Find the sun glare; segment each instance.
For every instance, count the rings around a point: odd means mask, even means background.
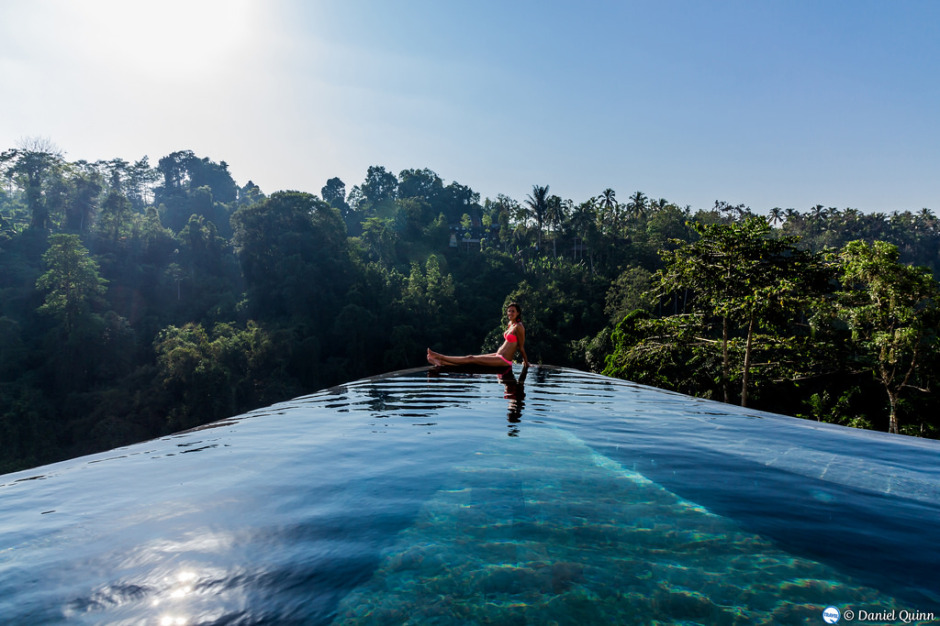
[[[122,0],[94,0],[69,5],[79,26],[75,28],[77,53],[91,55],[93,61],[126,71],[140,72],[156,77],[164,77],[192,75],[222,67],[226,60],[242,51],[250,41],[253,9],[256,5],[249,0],[169,0],[138,2]]]

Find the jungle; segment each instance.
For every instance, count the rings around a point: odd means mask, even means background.
[[[525,198],[487,198],[426,168],[392,172],[377,164],[349,189],[338,177],[316,182],[320,194],[290,190],[270,191],[232,179],[227,164],[182,149],[157,160],[68,161],[50,141],[33,140],[0,153],[0,472],[13,471],[172,433],[365,376],[425,365],[425,348],[460,355],[497,347],[506,303],[516,300],[523,307],[530,361],[588,370],[689,394],[815,420],[924,437],[938,437],[938,284],[940,225],[929,208],[883,213],[833,207],[775,208],[764,214],[719,200],[711,207],[694,209],[636,191],[624,198],[608,187],[590,198],[562,199],[540,180]]]

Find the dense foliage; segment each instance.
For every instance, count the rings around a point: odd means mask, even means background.
[[[940,230],[931,212],[872,214],[815,207],[807,212],[773,210],[766,218],[755,217],[746,207],[721,204],[698,212],[636,192],[623,204],[611,188],[577,204],[538,184],[522,202],[505,196],[488,199],[425,168],[392,173],[372,166],[361,183],[348,190],[340,178],[327,179],[319,195],[284,190],[267,195],[250,181],[239,187],[224,164],[183,151],[150,161],[68,162],[50,142],[29,141],[0,155],[0,471],[8,471],[165,434],[366,375],[423,365],[425,347],[458,355],[497,347],[504,305],[514,299],[524,307],[530,360],[597,370],[689,393],[817,419],[931,436],[937,432],[937,402],[931,394],[938,364],[936,299]]]
[[[701,238],[663,255],[667,265],[654,276],[653,300],[668,308],[655,316],[634,313],[623,318],[613,333],[614,349],[607,359],[605,373],[747,406],[753,397],[763,408],[858,426],[885,427],[890,431],[924,435],[936,433],[936,402],[929,389],[937,382],[938,285],[928,269],[901,264],[897,246],[881,241],[852,241],[840,249],[819,254],[798,246],[800,238],[778,235],[763,218],[752,217],[728,224],[694,225]],[[909,417],[902,426],[898,416],[903,406]]]

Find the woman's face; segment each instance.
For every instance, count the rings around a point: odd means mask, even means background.
[[[514,321],[518,318],[519,314],[517,308],[513,306],[509,306],[507,310],[507,317],[510,322]]]

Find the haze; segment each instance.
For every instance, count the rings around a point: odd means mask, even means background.
[[[940,5],[935,2],[589,2],[326,2],[226,0],[119,1],[9,0],[0,5],[1,149],[13,147],[25,137],[48,137],[73,160],[158,158],[184,148],[228,165],[240,186],[251,179],[267,193],[287,188],[318,193],[327,179],[338,175],[349,187],[362,181],[370,164],[393,171],[426,167],[494,199],[499,192],[521,199],[536,185],[550,185],[553,193],[580,202],[610,186],[623,198],[636,190],[699,210],[721,200],[765,212],[774,206],[804,210],[816,204],[873,211],[940,209],[939,42]]]

